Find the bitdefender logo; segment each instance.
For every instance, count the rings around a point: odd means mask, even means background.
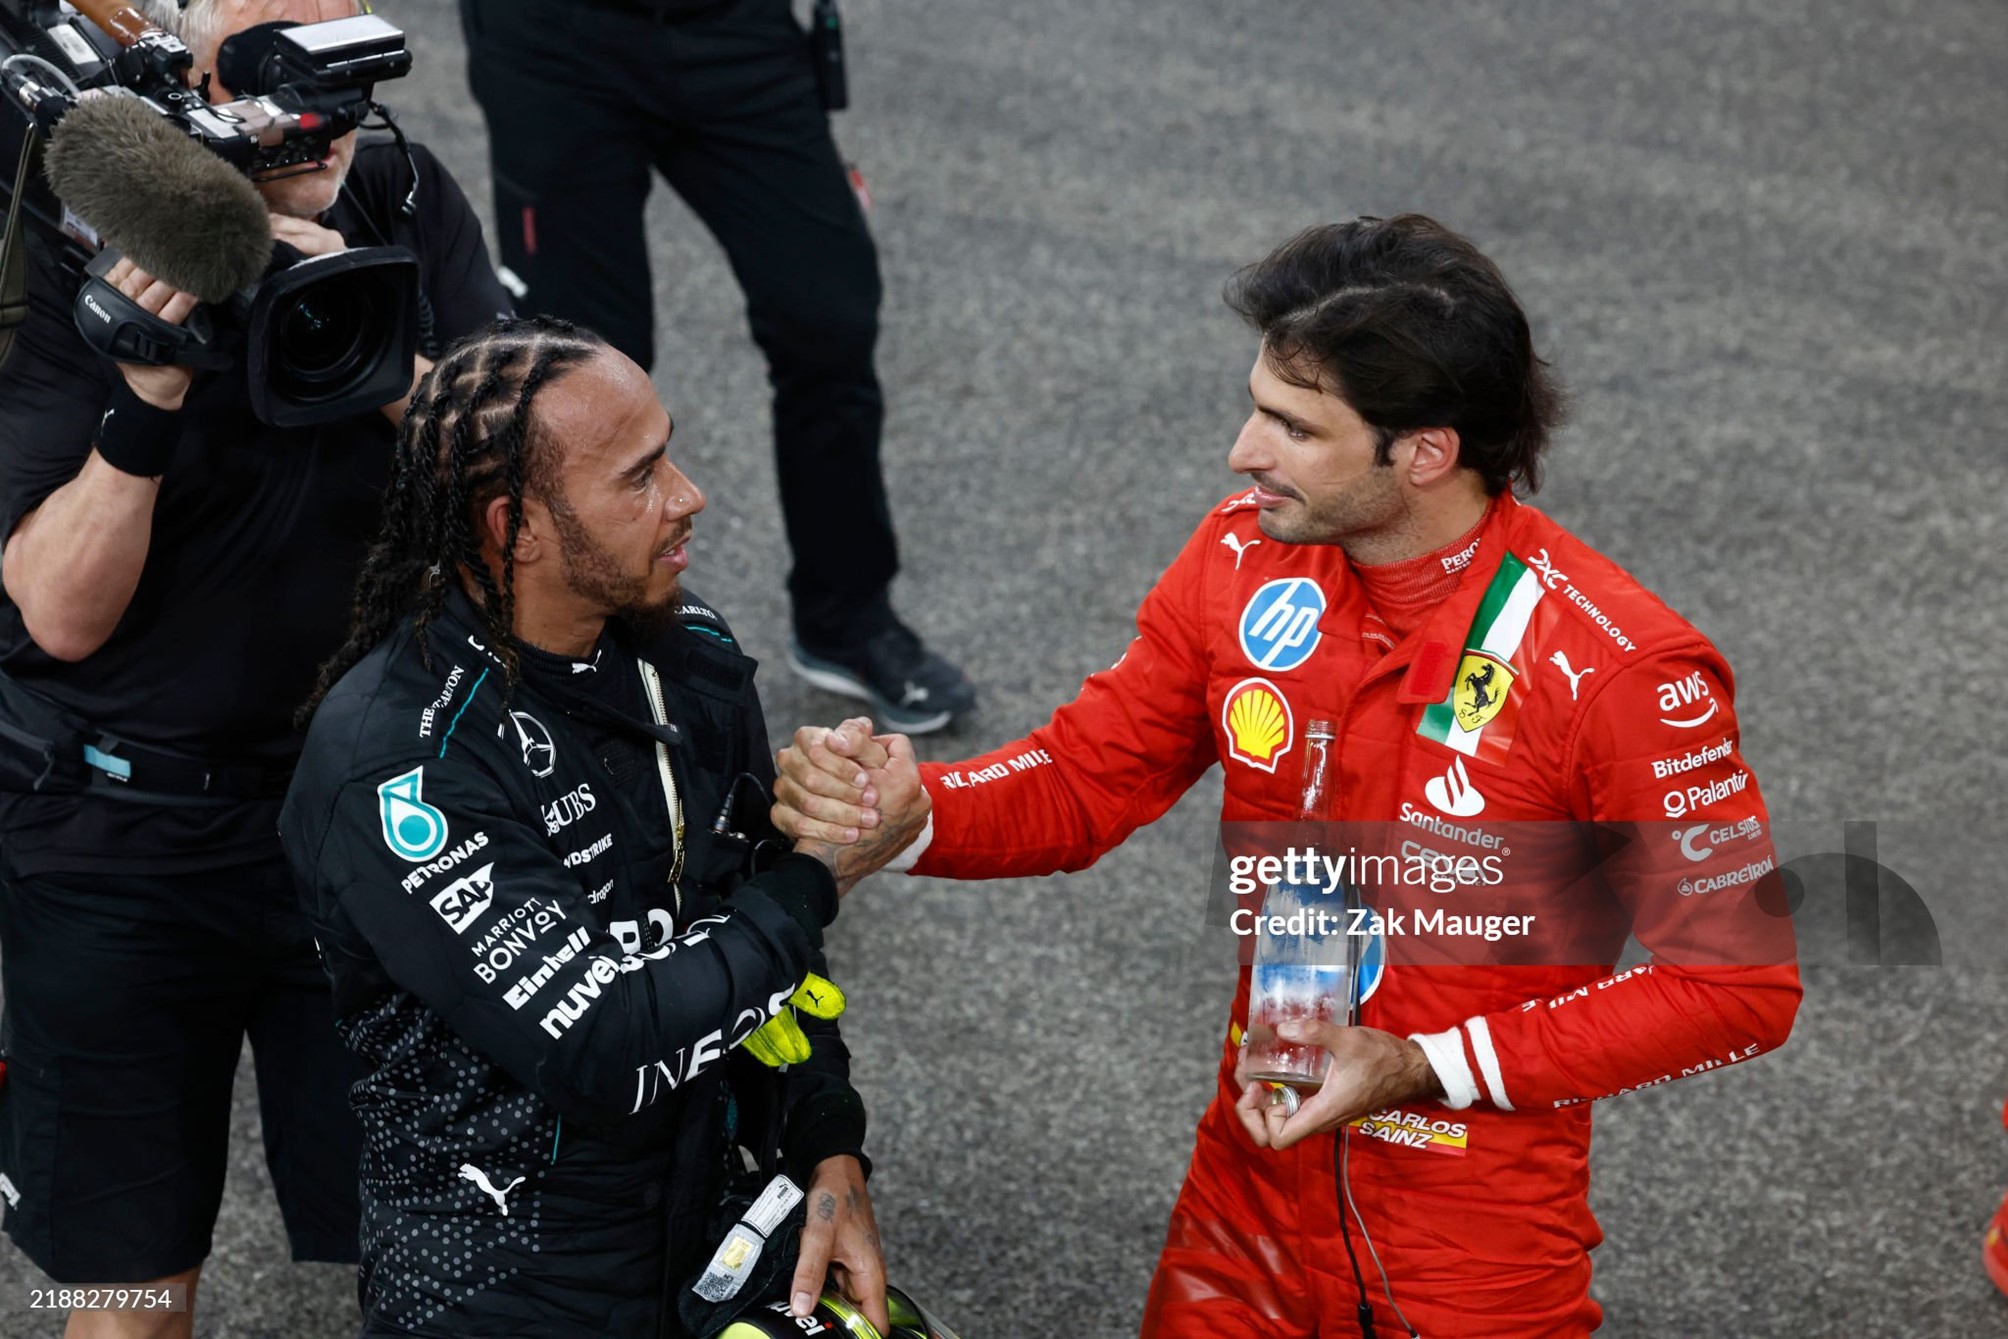
[[[1665,780],[1726,759],[1736,750],[1734,738],[1726,736],[1719,743],[1698,749],[1681,756],[1654,760],[1652,766],[1655,779]]]

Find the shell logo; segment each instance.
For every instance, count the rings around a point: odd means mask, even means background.
[[[1294,741],[1294,721],[1288,702],[1277,687],[1265,679],[1251,678],[1236,685],[1226,696],[1222,711],[1222,724],[1230,756],[1251,767],[1274,774],[1281,756],[1290,750]]]

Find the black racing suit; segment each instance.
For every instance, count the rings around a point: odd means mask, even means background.
[[[663,1292],[702,1266],[734,1139],[756,1145],[778,1097],[787,1119],[782,1164],[803,1185],[822,1157],[860,1152],[865,1121],[835,1026],[803,1019],[816,1053],[781,1079],[735,1049],[811,971],[822,971],[821,927],[836,914],[835,884],[820,862],[763,843],[764,872],[746,878],[748,838],[770,837],[763,794],[773,773],[752,670],[715,613],[687,600],[672,627],[643,641],[612,623],[593,656],[572,662],[520,647],[524,673],[511,699],[469,602],[457,592],[427,633],[429,669],[409,619],[337,684],[316,715],[282,818],[282,835],[334,986],[338,1027],[374,1069],[352,1096],[365,1128],[361,1293],[366,1334],[678,1334]],[[658,742],[665,746],[686,848],[677,882],[672,827]]]

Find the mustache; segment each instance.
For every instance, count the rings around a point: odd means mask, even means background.
[[[1276,481],[1264,474],[1256,473],[1248,476],[1252,482],[1264,491],[1281,496],[1302,501],[1302,496],[1294,488]]]

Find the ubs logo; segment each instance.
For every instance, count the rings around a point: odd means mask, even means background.
[[[596,798],[588,785],[584,783],[542,808],[542,813],[547,835],[554,835],[596,808]]]

